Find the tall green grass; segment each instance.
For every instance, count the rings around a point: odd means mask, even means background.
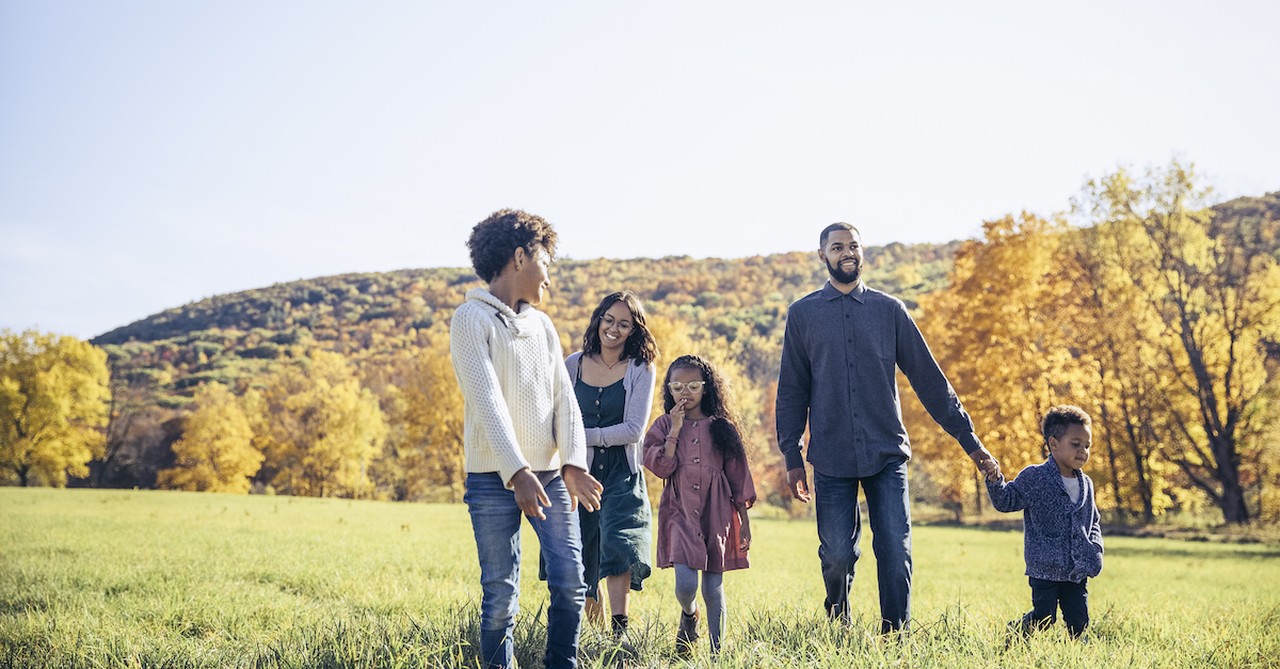
[[[478,570],[465,506],[140,491],[22,489],[0,488],[0,667],[155,667],[368,668],[476,666]],[[1090,584],[1092,624],[1087,645],[1067,640],[1061,628],[1007,645],[1004,624],[1030,606],[1018,533],[947,527],[915,528],[914,631],[905,638],[879,637],[874,561],[868,542],[853,592],[855,623],[850,629],[830,625],[822,617],[815,530],[812,522],[760,519],[753,523],[752,568],[725,576],[730,620],[719,666],[732,667],[1259,667],[1280,666],[1280,547],[1109,537],[1104,573]],[[671,570],[658,570],[633,599],[630,666],[656,667],[680,664],[671,654],[677,614]],[[547,593],[536,577],[536,537],[526,529],[521,613],[515,634],[521,666],[541,666]],[[582,661],[588,667],[614,666],[619,659],[603,630],[584,627]],[[703,647],[693,664],[711,662]]]

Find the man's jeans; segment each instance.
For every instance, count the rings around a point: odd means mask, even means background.
[[[905,629],[909,623],[912,571],[910,515],[907,464],[905,459],[872,476],[860,479],[825,476],[815,471],[814,478],[818,532],[820,541],[819,554],[826,593],[826,607],[830,618],[851,622],[848,597],[854,576],[856,562],[860,556],[861,523],[857,495],[860,483],[865,492],[873,535],[872,545],[877,561],[882,633]]]
[[[521,546],[520,535],[522,513],[516,503],[513,491],[506,489],[498,473],[467,474],[465,500],[470,514],[478,551],[482,590],[480,633],[482,666],[508,668],[515,666],[513,632],[518,606]],[[546,570],[550,599],[547,615],[547,644],[544,661],[546,667],[576,667],[578,642],[585,591],[580,533],[576,511],[570,511],[570,499],[562,479],[558,476],[542,482],[552,506],[544,509],[547,520],[529,519],[538,537]]]

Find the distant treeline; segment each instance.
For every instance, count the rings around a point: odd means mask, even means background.
[[[1166,513],[1217,507],[1229,522],[1280,516],[1280,455],[1277,442],[1280,342],[1280,193],[1209,205],[1193,174],[1177,163],[1136,178],[1123,170],[1088,185],[1075,204],[1084,228],[1024,213],[986,222],[983,239],[939,244],[876,246],[878,229],[865,225],[867,284],[905,299],[974,419],[979,433],[1010,474],[1039,458],[1038,415],[1052,403],[1080,404],[1096,418],[1093,476],[1099,483],[1099,504],[1115,517],[1147,522]],[[332,276],[210,298],[162,312],[91,340],[105,353],[110,380],[106,423],[86,470],[28,466],[20,476],[21,448],[0,465],[22,482],[102,486],[264,491],[409,500],[457,500],[461,494],[461,405],[448,356],[448,319],[469,289],[482,284],[470,270],[453,268]],[[735,259],[562,259],[552,267],[552,290],[544,308],[558,326],[566,352],[577,350],[591,311],[604,295],[625,287],[642,297],[665,362],[687,352],[711,357],[725,373],[749,440],[749,455],[766,500],[785,507],[787,497],[773,434],[773,399],[786,307],[827,279],[814,251]],[[904,383],[903,407],[915,451],[915,495],[963,515],[983,508],[982,486],[954,443],[929,420]]]

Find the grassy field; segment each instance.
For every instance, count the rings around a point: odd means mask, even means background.
[[[466,507],[169,492],[0,488],[0,667],[476,667],[478,576]],[[1105,571],[1090,584],[1092,624],[1088,645],[1069,641],[1061,628],[1006,647],[1004,624],[1030,606],[1017,533],[946,527],[917,527],[915,537],[914,633],[903,640],[878,637],[874,561],[868,545],[855,586],[856,623],[848,630],[823,621],[814,527],[810,521],[760,520],[754,522],[753,568],[726,575],[730,622],[720,667],[1275,667],[1280,658],[1280,547],[1108,537]],[[670,570],[659,570],[633,599],[633,640],[640,654],[629,666],[675,666],[671,647],[677,615]],[[522,612],[516,635],[519,662],[526,667],[540,666],[545,589],[536,579],[536,538],[526,529]],[[583,637],[583,666],[613,666],[604,633],[587,627]],[[693,664],[708,665],[705,647]]]

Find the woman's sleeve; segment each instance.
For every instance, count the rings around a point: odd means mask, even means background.
[[[674,473],[678,465],[678,459],[674,457],[667,457],[665,453],[665,442],[670,428],[670,418],[665,414],[656,420],[645,436],[644,441],[644,466],[661,479],[667,479]]]

